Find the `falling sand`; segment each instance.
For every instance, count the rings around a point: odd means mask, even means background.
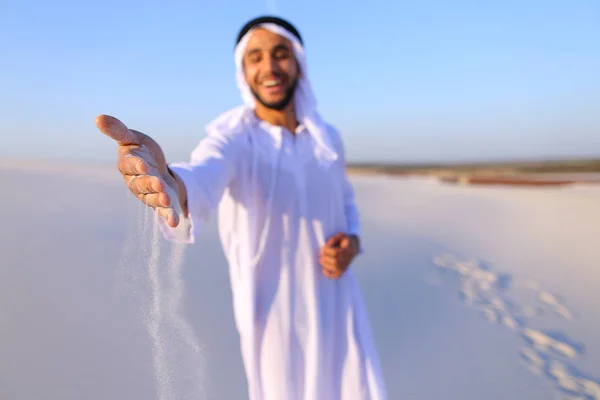
[[[140,311],[151,341],[158,400],[177,399],[198,399],[205,398],[202,384],[203,366],[203,355],[197,338],[185,317],[183,308],[184,286],[181,274],[181,267],[184,259],[185,243],[167,243],[162,240],[158,224],[159,215],[141,202],[137,202],[137,217],[134,226],[130,227],[124,244],[119,267],[117,271],[117,286],[118,294],[127,296]],[[177,197],[172,191],[169,195],[174,205],[178,205]],[[170,247],[170,251],[166,253],[162,247]],[[176,207],[175,212],[181,215],[180,210]]]

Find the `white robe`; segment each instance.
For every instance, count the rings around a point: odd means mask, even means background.
[[[328,125],[339,158],[328,164],[318,161],[315,155],[316,141],[302,125],[295,136],[284,129],[259,120],[250,112],[244,112],[243,129],[231,133],[226,123],[214,128],[192,153],[190,162],[170,164],[171,168],[181,177],[187,188],[190,217],[174,229],[160,221],[162,234],[171,241],[183,232],[185,242],[192,243],[198,230],[213,211],[218,209],[220,237],[229,267],[234,304],[234,316],[240,336],[242,356],[248,381],[250,400],[385,400],[387,395],[363,300],[352,266],[336,281],[323,276],[318,259],[320,250],[330,236],[338,232],[360,235],[360,222],[353,191],[345,172],[342,141],[336,130]]]

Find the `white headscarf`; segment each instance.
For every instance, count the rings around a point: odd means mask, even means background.
[[[339,156],[335,150],[326,124],[317,111],[316,100],[308,77],[305,50],[297,37],[283,27],[273,23],[263,23],[249,30],[240,40],[235,49],[234,56],[236,67],[236,81],[241,94],[244,105],[226,112],[219,117],[206,128],[219,130],[225,127],[235,130],[237,126],[243,122],[243,117],[255,108],[256,100],[245,78],[243,63],[243,56],[248,42],[255,29],[262,28],[284,37],[292,43],[295,57],[300,67],[301,73],[294,95],[295,112],[297,120],[305,126],[315,141],[315,153],[321,163],[328,164],[338,159]]]

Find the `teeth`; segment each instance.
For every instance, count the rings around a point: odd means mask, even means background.
[[[275,86],[279,84],[280,84],[280,80],[267,80],[262,82],[263,86],[270,87]]]

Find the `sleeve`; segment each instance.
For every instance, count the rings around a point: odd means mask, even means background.
[[[350,235],[355,235],[360,237],[361,229],[361,221],[360,214],[356,200],[354,189],[349,179],[346,169],[346,160],[345,147],[341,135],[335,128],[330,126],[330,131],[332,132],[334,141],[342,164],[343,193],[344,199],[344,210],[346,218],[346,233]],[[363,253],[362,243],[361,239],[361,245],[360,252]]]
[[[169,164],[170,169],[179,176],[186,188],[187,196],[188,217],[180,219],[180,224],[174,228],[169,226],[163,218],[158,218],[159,228],[164,238],[173,242],[194,243],[199,230],[217,207],[225,190],[232,180],[236,169],[236,161],[239,151],[233,138],[217,135],[211,135],[201,141],[191,154],[190,162],[178,162]]]

